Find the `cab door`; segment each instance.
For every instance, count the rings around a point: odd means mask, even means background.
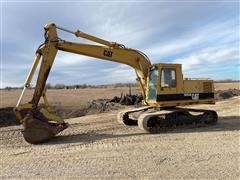
[[[157,89],[158,75],[158,71],[157,67],[152,67],[149,71],[148,81],[147,92],[148,92],[147,95],[147,99],[148,103],[149,101],[153,101],[156,102],[157,98]]]

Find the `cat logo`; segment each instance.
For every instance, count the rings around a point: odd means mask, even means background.
[[[103,55],[108,57],[112,57],[113,52],[108,50],[104,50]]]
[[[198,100],[199,98],[199,94],[198,93],[194,93],[193,95],[192,93],[192,99],[194,100]]]

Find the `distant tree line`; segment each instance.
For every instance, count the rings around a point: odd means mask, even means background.
[[[47,86],[46,84],[47,89],[77,89],[94,88],[107,88],[111,87],[115,88],[122,87],[136,87],[138,86],[137,83],[120,83],[112,84],[100,85],[96,85],[82,84],[72,85],[58,84],[52,85],[48,83]]]
[[[79,84],[73,85],[57,84],[53,85],[49,83],[47,84],[46,85],[47,89],[77,89],[94,88],[109,88],[128,87],[138,87],[138,84],[136,83],[117,83],[113,84],[99,85]],[[214,83],[227,83],[236,82],[240,82],[240,80],[225,79],[223,80],[215,80]],[[2,88],[7,90],[16,89],[21,89],[24,87],[12,87],[8,86],[4,88]]]
[[[227,83],[236,82],[240,82],[240,80],[239,80],[226,79],[222,80],[215,80],[214,83]]]

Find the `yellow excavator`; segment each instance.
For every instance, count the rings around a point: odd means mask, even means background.
[[[152,133],[163,132],[167,130],[184,126],[196,127],[209,124],[215,124],[218,119],[217,112],[209,110],[186,108],[181,107],[196,104],[215,104],[214,95],[214,88],[212,80],[204,79],[183,79],[182,69],[181,64],[152,64],[147,56],[143,53],[137,50],[125,47],[124,45],[114,42],[110,42],[94,36],[85,33],[78,30],[74,32],[58,26],[53,23],[44,26],[45,34],[45,42],[37,48],[35,59],[25,82],[23,90],[14,110],[16,117],[23,126],[23,135],[26,141],[32,144],[38,144],[49,140],[68,127],[68,123],[59,117],[53,114],[49,108],[46,96],[46,90],[45,85],[57,53],[59,50],[72,53],[120,63],[128,65],[135,70],[137,79],[142,93],[144,106],[130,110],[125,110],[118,113],[117,120],[127,126],[136,125],[145,131]],[[98,45],[78,43],[66,41],[58,37],[57,30],[64,31],[99,44]],[[38,76],[34,91],[33,96],[30,102],[22,104],[21,102],[26,90],[30,87],[31,82],[39,63],[41,62]],[[42,97],[46,106],[39,105],[40,98]]]

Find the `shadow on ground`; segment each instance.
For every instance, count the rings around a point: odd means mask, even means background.
[[[76,143],[82,143],[84,144],[91,143],[102,140],[106,139],[115,138],[122,138],[136,136],[140,136],[144,135],[149,136],[153,136],[156,134],[141,133],[140,134],[138,129],[135,130],[139,132],[128,134],[112,134],[102,133],[103,130],[99,130],[92,131],[88,133],[71,135],[66,135],[58,136],[56,137],[46,144],[55,144]],[[181,128],[162,133],[159,134],[162,134],[169,135],[175,133],[173,134],[180,133],[190,133],[209,132],[230,131],[239,131],[240,129],[240,116],[228,116],[224,117],[219,117],[219,120],[217,124],[209,126],[196,128]],[[137,126],[133,128],[138,128]]]

